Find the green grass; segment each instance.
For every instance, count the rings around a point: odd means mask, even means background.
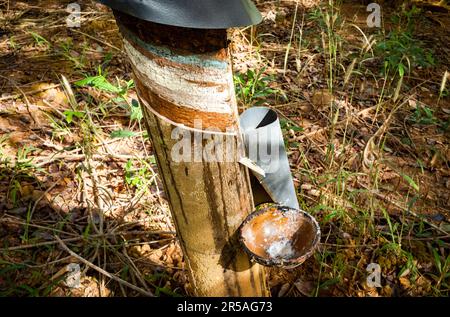
[[[266,74],[266,67],[258,70],[248,69],[246,73],[239,73],[234,76],[234,80],[238,99],[246,110],[248,107],[261,105],[266,102],[270,98],[278,98],[276,97],[286,98],[283,92],[279,89],[271,87],[271,83],[275,82],[274,76]]]

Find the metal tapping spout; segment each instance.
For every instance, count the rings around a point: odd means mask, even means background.
[[[277,114],[271,109],[264,107],[254,107],[245,111],[240,117],[240,124],[248,157],[252,161],[265,172],[263,173],[254,172],[253,174],[257,179],[262,187],[266,192],[267,201],[261,201],[262,197],[259,202],[274,202],[278,204],[299,210],[299,206],[286,152],[280,123]],[[258,183],[252,182],[253,188],[256,191],[255,196],[257,198],[262,196]]]

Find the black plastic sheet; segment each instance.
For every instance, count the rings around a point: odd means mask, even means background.
[[[140,19],[157,23],[175,26],[191,28],[212,29],[221,29],[258,24],[262,19],[261,15],[253,3],[249,0],[97,0],[100,2],[114,9],[125,13]]]

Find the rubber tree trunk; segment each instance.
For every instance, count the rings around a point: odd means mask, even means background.
[[[238,163],[243,147],[238,125],[238,116],[232,74],[232,69],[226,30],[202,30],[166,26],[136,19],[122,13],[114,12],[124,40],[124,46],[132,66],[136,86],[156,156],[161,177],[163,181],[189,273],[193,294],[197,296],[268,296],[263,267],[251,262],[238,244],[237,229],[254,207],[247,169]]]

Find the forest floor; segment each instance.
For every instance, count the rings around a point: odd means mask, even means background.
[[[317,252],[300,267],[292,270],[269,269],[269,284],[273,296],[448,296],[450,288],[450,95],[449,83],[450,59],[450,17],[448,8],[417,3],[417,7],[382,7],[383,17],[381,27],[368,28],[366,6],[351,2],[281,1],[256,1],[265,19],[261,25],[231,31],[236,85],[241,110],[257,105],[269,106],[279,113],[301,207],[315,217],[321,225],[322,239]],[[3,1],[0,7],[0,296],[183,296],[189,292],[182,253],[177,242],[170,214],[149,141],[141,123],[142,116],[117,28],[110,10],[90,0],[77,0],[82,9],[80,28],[68,28],[66,6],[73,1]],[[371,263],[378,264],[381,271],[381,287],[371,287],[367,282]],[[81,270],[81,284],[75,287],[67,275],[75,276],[78,266]]]

